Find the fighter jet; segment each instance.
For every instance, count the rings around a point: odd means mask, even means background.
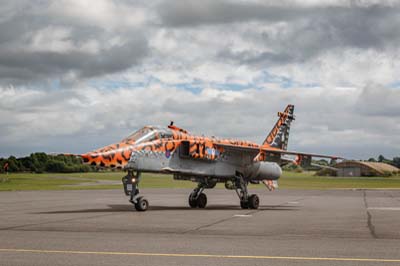
[[[302,165],[310,165],[312,157],[330,158],[335,161],[338,157],[287,151],[290,127],[291,123],[295,118],[293,105],[288,105],[283,112],[278,112],[278,119],[271,131],[261,145],[248,141],[193,135],[186,130],[176,126],[171,122],[169,126],[164,127],[156,126],[146,126],[119,142],[82,155],[83,162],[100,167],[123,168],[128,173],[122,179],[124,191],[137,211],[146,211],[150,203],[143,197],[139,195],[139,186],[141,178],[141,174],[146,172],[172,174],[175,180],[186,180],[196,182],[196,186],[188,198],[190,208],[205,208],[207,204],[205,189],[213,189],[217,183],[224,183],[226,189],[235,190],[239,198],[241,209],[257,209],[260,203],[259,198],[256,194],[250,194],[248,190],[248,183],[258,184],[263,183],[272,191],[277,185],[277,181],[282,174],[281,166],[290,162]]]

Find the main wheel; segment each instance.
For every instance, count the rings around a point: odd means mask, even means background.
[[[192,195],[191,193],[189,196],[188,203],[189,201],[189,206],[192,208],[196,208],[197,206],[197,201]]]
[[[202,193],[198,196],[197,201],[197,207],[201,208],[205,208],[207,204],[207,196],[203,193]]]
[[[249,197],[248,205],[249,203],[249,208],[252,209],[258,209],[259,205],[259,197],[255,194],[254,194]]]
[[[248,209],[249,207],[248,201],[241,200],[240,203],[241,208],[244,209]]]
[[[135,205],[136,210],[139,211],[146,211],[148,209],[149,205],[148,201],[142,197],[140,197],[137,199],[137,203]]]

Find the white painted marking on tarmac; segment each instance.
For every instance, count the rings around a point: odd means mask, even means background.
[[[295,201],[291,201],[287,202],[287,204],[299,204],[299,202]]]
[[[125,252],[99,251],[85,251],[63,250],[49,250],[27,249],[10,249],[0,248],[0,252],[26,253],[49,254],[93,255],[118,255],[135,256],[158,257],[187,257],[208,258],[231,259],[247,259],[270,260],[277,260],[308,261],[342,261],[365,262],[386,262],[399,263],[400,259],[376,258],[360,258],[338,257],[308,257],[286,256],[277,256],[255,255],[235,255],[201,254],[170,253],[159,253]]]
[[[234,217],[252,217],[252,215],[240,214],[235,214]]]
[[[367,209],[372,210],[383,210],[396,211],[400,211],[400,207],[370,207]]]

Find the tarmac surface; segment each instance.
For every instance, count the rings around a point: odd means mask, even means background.
[[[238,198],[234,192],[220,189],[207,190],[208,204],[207,209],[189,209],[186,199],[191,191],[187,189],[142,189],[141,193],[150,201],[150,209],[146,212],[136,212],[121,190],[0,192],[0,265],[97,265],[268,265],[400,265],[400,190],[332,190],[326,191],[308,190],[280,190],[273,192],[262,190],[252,190],[260,196],[261,206],[259,210],[240,210]]]

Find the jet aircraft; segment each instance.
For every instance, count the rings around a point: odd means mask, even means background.
[[[146,126],[119,142],[82,155],[83,162],[100,167],[119,168],[126,170],[127,175],[122,178],[123,187],[126,195],[130,197],[129,201],[133,204],[138,211],[146,211],[150,205],[144,197],[139,196],[139,186],[142,172],[173,174],[174,180],[186,180],[196,182],[197,185],[189,196],[188,201],[190,208],[205,208],[207,204],[207,197],[203,190],[214,188],[218,182],[224,183],[227,189],[235,190],[240,200],[240,206],[244,209],[257,209],[259,205],[259,197],[255,194],[250,194],[248,190],[248,183],[258,184],[263,182],[271,191],[275,188],[282,173],[281,166],[290,162],[302,165],[311,165],[311,157],[329,158],[336,161],[339,157],[287,151],[288,140],[291,122],[295,119],[293,105],[288,105],[283,112],[278,112],[278,120],[264,141],[261,145],[248,141],[193,135],[186,130],[175,126],[172,121],[168,127],[152,126]],[[295,155],[295,159],[287,158]]]

